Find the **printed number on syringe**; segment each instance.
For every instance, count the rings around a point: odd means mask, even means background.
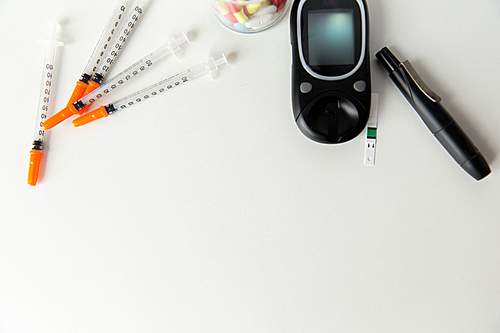
[[[51,70],[52,71],[54,66],[48,63],[44,66],[48,71],[46,75],[47,79],[45,83],[46,88],[44,89],[44,93],[42,109],[43,112],[40,115],[41,120],[39,124],[40,128],[44,128],[42,124],[47,117],[46,113],[48,110],[48,105],[50,98],[50,94],[51,80],[53,77]],[[39,129],[38,133],[40,136],[44,136],[44,129]]]
[[[90,99],[88,103],[90,104],[94,102],[118,87],[118,86],[123,84],[127,81],[131,79],[132,77],[131,75],[127,75],[124,79],[125,79],[125,82],[123,79],[118,81],[118,85],[117,84],[115,84],[111,85],[110,89],[112,90],[108,89],[103,90],[103,94],[99,94],[95,96],[95,98]],[[146,63],[147,67],[152,66],[153,64],[152,60],[147,60]],[[144,65],[139,68],[141,72],[145,70],[146,66]],[[132,74],[134,76],[138,75],[139,71],[135,70]],[[128,68],[131,68],[137,65],[137,63],[133,65]]]
[[[147,99],[151,96],[154,96],[167,90],[171,89],[180,85],[183,83],[188,82],[189,80],[187,76],[183,76],[180,80],[159,89],[158,92],[154,91],[149,94],[147,94],[142,97],[143,98],[139,97],[134,101],[130,101],[125,104],[123,104],[119,105],[121,101],[116,102],[117,108],[118,109],[123,109],[127,107],[127,106],[131,106],[142,101],[143,99]],[[171,80],[173,77],[162,81],[165,82]],[[162,82],[158,82],[157,86],[161,86]],[[126,100],[130,98],[131,97],[127,97],[121,100]],[[147,88],[144,90],[148,90],[151,88]]]

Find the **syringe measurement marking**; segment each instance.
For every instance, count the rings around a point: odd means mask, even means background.
[[[100,93],[93,98],[92,98],[87,102],[90,104],[94,103],[94,102],[118,87],[116,84],[121,85],[126,82],[122,79],[120,79],[117,83],[113,84],[110,86],[111,90],[109,88],[105,89]],[[153,65],[153,62],[150,60],[146,60],[145,62],[147,66],[144,65],[139,68],[140,72],[144,71],[146,68]],[[141,60],[130,66],[130,67],[123,71],[124,74],[140,64],[144,62],[142,59]],[[129,75],[128,75],[123,78],[128,81],[133,77]],[[134,76],[138,75],[139,71],[135,70],[132,74]],[[101,86],[105,86],[107,84],[106,82]]]
[[[110,57],[106,58],[106,65],[102,65],[102,71],[107,73],[122,47],[125,42],[126,42],[129,35],[135,26],[136,22],[138,21],[140,16],[143,12],[142,8],[137,6],[133,9],[139,14],[133,14],[131,19],[123,31],[124,36],[120,36],[119,41],[114,45],[115,50],[110,53]]]
[[[44,133],[43,124],[44,121],[47,117],[48,105],[49,105],[50,95],[51,90],[50,90],[52,78],[53,65],[48,63],[45,66],[46,73],[46,77],[44,93],[42,108],[42,112],[40,114],[40,120],[39,127],[41,128],[38,133],[42,138],[44,137]]]
[[[114,29],[113,28],[110,32],[110,34],[108,36],[107,41],[103,46],[102,51],[100,52],[100,56],[101,58],[104,54],[104,51],[107,49],[108,45],[108,44],[111,40],[116,30]],[[122,13],[120,13],[114,23],[114,27],[117,28],[121,19],[122,19],[123,15],[124,11],[125,13],[126,8],[125,6],[121,6],[120,9]],[[101,61],[101,60],[102,59],[98,58],[94,67],[93,68],[93,72],[95,72]]]
[[[178,74],[159,82],[156,84],[124,98],[114,103],[116,110],[122,109],[140,102],[144,99],[144,100],[161,93],[165,91],[165,90],[169,90],[189,81],[188,77],[184,76],[179,80],[173,83],[166,86],[167,87],[162,87],[164,83],[178,76],[185,75],[184,73],[182,74]],[[142,97],[138,97],[135,101],[130,101],[123,104],[119,104],[124,101],[128,100],[133,97],[138,95],[142,95],[146,91],[150,91],[151,89],[156,87],[161,87],[157,91],[155,90],[150,93],[145,95],[141,98]]]

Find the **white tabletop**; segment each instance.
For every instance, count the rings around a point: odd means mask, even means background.
[[[165,39],[184,30],[193,39],[179,59],[167,58],[158,68],[102,101],[107,103],[224,52],[230,61],[215,80],[205,75],[175,90],[77,129],[68,120],[51,130],[46,141],[40,181],[35,188],[25,184],[39,92],[44,48],[39,43],[49,19],[62,23],[64,47],[58,49],[51,115],[64,107],[113,6],[114,1],[89,0],[3,1],[0,17],[3,27],[0,39],[2,117],[0,175],[0,333],[39,332],[499,332],[500,282],[499,166],[500,6],[497,0],[469,1],[444,0],[436,1],[369,0],[373,92],[380,94],[376,166],[363,166],[365,132],[343,145],[322,145],[305,138],[293,121],[290,92],[290,53],[288,15],[279,25],[261,34],[241,35],[222,27],[211,14],[208,1],[152,1],[110,74],[115,74],[161,45]],[[441,96],[446,107],[487,158],[493,173],[479,183],[466,174],[439,144],[373,57],[386,44],[402,60],[409,59],[427,84]]]

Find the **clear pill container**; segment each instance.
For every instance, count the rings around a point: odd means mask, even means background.
[[[271,27],[279,22],[285,15],[288,8],[291,4],[293,0],[217,0],[212,2],[212,9],[217,19],[225,26],[234,31],[244,33],[254,33],[262,31]]]

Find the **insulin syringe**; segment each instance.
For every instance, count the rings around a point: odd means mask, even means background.
[[[41,41],[45,44],[45,53],[41,83],[41,89],[39,98],[36,122],[32,146],[30,153],[30,161],[28,177],[28,184],[32,186],[36,185],[38,178],[39,169],[43,148],[45,131],[42,125],[47,116],[50,103],[50,95],[52,87],[52,82],[54,67],[54,62],[56,47],[64,44],[56,39],[57,32],[60,27],[58,23],[49,22],[49,29],[45,40]]]
[[[111,68],[117,56],[118,56],[128,40],[131,34],[144,11],[144,8],[149,1],[150,0],[141,0],[133,9],[128,18],[120,29],[120,33],[115,39],[112,46],[108,47],[104,53],[103,60],[98,66],[88,84],[88,88],[83,95],[80,96],[71,103],[68,103],[67,107],[62,110],[47,120],[44,124],[44,129],[49,129],[75,114],[81,115],[86,111],[85,107],[78,110],[74,108],[73,103],[94,90],[99,87],[104,78]]]
[[[204,62],[196,66],[154,84],[150,86],[125,97],[115,102],[99,108],[93,111],[73,120],[73,125],[77,127],[107,116],[117,111],[128,107],[158,95],[166,91],[179,86],[190,81],[196,77],[206,73],[211,73],[214,78],[213,73],[218,70],[218,67],[227,63],[226,57],[223,53],[219,59],[210,58]]]
[[[182,34],[176,38],[169,38],[164,45],[142,58],[124,70],[105,82],[98,88],[83,97],[71,105],[70,108],[74,113],[80,113],[79,111],[88,108],[91,104],[105,96],[111,92],[122,86],[145,71],[150,68],[160,60],[168,55],[173,54],[180,50],[180,45],[189,41],[186,35],[182,31]]]
[[[117,31],[117,28],[120,24],[123,18],[129,1],[127,0],[118,0],[109,18],[87,63],[82,73],[80,78],[77,82],[72,94],[67,105],[70,105],[85,95],[86,91],[93,88],[88,86],[89,81],[101,62],[110,43],[113,42],[113,38]],[[60,113],[67,109],[63,109],[63,110],[46,120],[43,125],[46,130],[53,127],[65,119],[60,119]]]
[[[101,63],[95,72],[91,80],[93,87],[92,89],[85,92],[84,96],[98,88],[112,67],[116,59],[125,46],[145,9],[146,6],[150,0],[140,0],[139,2],[132,10],[120,31],[120,33],[116,38],[114,45],[108,49]],[[82,108],[77,110],[69,106],[70,111],[79,115],[83,114],[88,108]],[[70,117],[73,114],[69,114]]]

